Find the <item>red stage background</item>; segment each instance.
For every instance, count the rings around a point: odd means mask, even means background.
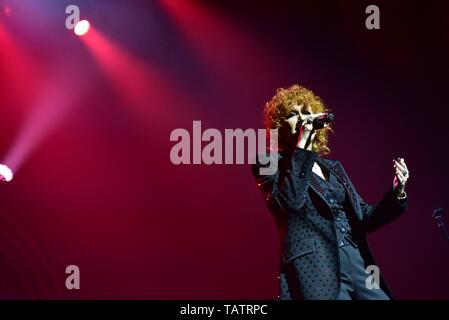
[[[65,8],[74,1],[33,0],[1,1],[0,27],[0,162],[14,166],[15,180],[0,184],[0,299],[276,299],[279,247],[274,223],[255,184],[248,165],[173,165],[170,161],[170,132],[177,128],[191,129],[193,120],[200,120],[204,128],[262,128],[262,107],[278,88],[299,83],[315,91],[336,114],[329,158],[341,160],[363,199],[373,204],[392,183],[392,158],[405,157],[412,174],[408,186],[409,210],[401,219],[369,237],[374,254],[397,299],[449,299],[449,247],[430,215],[436,207],[448,208],[447,178],[447,104],[449,23],[447,1],[376,1],[381,13],[381,30],[370,31],[365,28],[365,8],[372,2],[362,1],[77,1],[83,19],[89,19],[93,28],[82,38],[65,28]],[[65,289],[65,267],[73,264],[80,267],[81,290]]]

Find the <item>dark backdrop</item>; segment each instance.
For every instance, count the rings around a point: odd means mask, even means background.
[[[369,236],[374,255],[398,299],[449,299],[449,246],[430,215],[435,208],[448,206],[447,178],[447,94],[449,26],[447,1],[98,1],[79,0],[81,15],[133,61],[139,61],[145,92],[137,103],[122,98],[117,88],[134,79],[112,80],[80,39],[64,28],[65,7],[74,1],[1,1],[12,8],[0,18],[3,34],[0,59],[0,153],[4,161],[18,143],[28,150],[11,183],[0,185],[0,298],[25,298],[272,299],[277,298],[278,240],[273,221],[254,182],[248,165],[172,165],[169,159],[171,130],[179,128],[191,129],[193,119],[202,121],[203,128],[262,128],[262,107],[278,87],[299,83],[315,91],[336,114],[329,158],[341,160],[362,197],[371,204],[378,200],[392,182],[392,158],[405,157],[411,173],[408,189],[409,209],[400,220]],[[365,7],[371,3],[380,6],[381,30],[370,31],[365,28]],[[70,291],[64,287],[66,265],[77,264],[81,272],[81,289]],[[6,38],[7,33],[37,71],[33,72]],[[48,97],[58,93],[63,97],[55,101]],[[18,139],[25,130],[28,138]]]

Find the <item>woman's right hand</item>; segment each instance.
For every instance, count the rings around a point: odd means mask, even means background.
[[[317,113],[303,114],[299,113],[299,120],[297,124],[299,128],[299,132],[297,144],[298,147],[308,150],[312,150],[312,143],[315,137],[316,133],[316,129],[313,124],[314,120],[319,117],[325,115],[325,113]],[[326,127],[330,124],[326,123],[325,122],[324,127]]]

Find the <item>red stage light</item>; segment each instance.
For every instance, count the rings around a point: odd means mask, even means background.
[[[12,12],[12,7],[8,4],[7,4],[3,7],[3,11],[6,16],[9,16]]]
[[[90,28],[90,23],[86,20],[81,20],[83,21],[79,21],[75,26],[74,31],[76,35],[81,36],[85,35],[89,30]]]
[[[13,178],[13,174],[10,168],[9,168],[5,165],[0,164],[0,181],[4,181],[8,182],[12,180]]]

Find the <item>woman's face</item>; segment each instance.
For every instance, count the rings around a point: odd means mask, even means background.
[[[284,120],[287,124],[287,126],[292,135],[296,134],[299,129],[298,124],[298,122],[301,122],[306,120],[312,113],[312,109],[307,105],[302,104],[298,105],[294,105],[290,111],[287,115],[286,119]],[[312,126],[311,123],[310,126]]]

